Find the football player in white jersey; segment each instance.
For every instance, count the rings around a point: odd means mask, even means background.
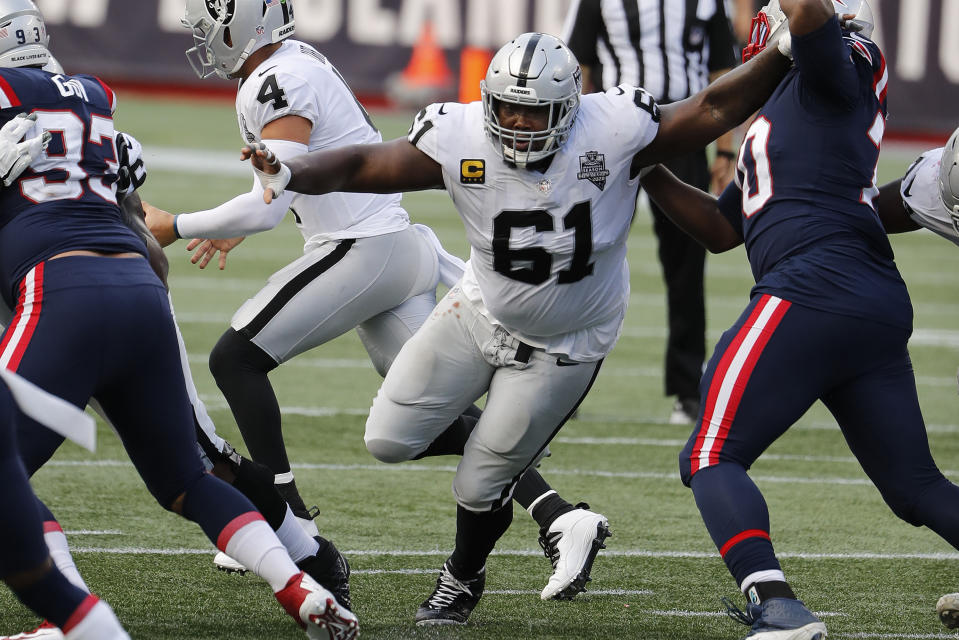
[[[273,470],[277,486],[302,522],[317,530],[294,482],[282,436],[280,409],[267,374],[285,361],[355,328],[379,373],[384,376],[403,343],[424,323],[436,304],[435,290],[439,281],[451,286],[463,275],[463,262],[445,252],[429,228],[411,224],[398,195],[339,193],[320,195],[286,195],[267,205],[263,202],[262,190],[255,180],[253,190],[211,210],[173,216],[147,205],[149,227],[164,246],[179,237],[207,238],[196,257],[204,265],[216,251],[227,252],[237,243],[232,238],[274,228],[290,208],[305,240],[304,255],[272,276],[263,289],[243,305],[211,354],[210,367],[232,410],[252,458]],[[262,140],[283,159],[313,150],[379,142],[383,139],[336,69],[314,47],[288,38],[294,33],[293,3],[244,0],[218,5],[203,0],[188,0],[184,24],[193,29],[196,46],[187,53],[198,75],[240,78],[236,107],[241,134],[247,143]],[[609,533],[607,519],[581,503],[575,507],[561,498],[533,469],[521,479],[515,498],[541,524],[541,544],[554,569],[541,597],[567,599],[584,590],[595,557]],[[460,453],[480,411],[470,406],[423,455]],[[218,555],[221,566],[231,561]]]
[[[882,187],[877,201],[879,215],[888,233],[896,233],[925,228],[959,245],[959,129],[955,129],[944,147],[925,152],[910,166],[902,178]],[[959,593],[951,593],[942,596],[937,602],[936,611],[943,624],[950,629],[959,628]]]
[[[621,330],[629,294],[626,242],[642,166],[703,146],[748,117],[767,99],[788,68],[787,58],[769,51],[689,99],[659,108],[647,92],[629,85],[580,97],[581,73],[574,56],[558,38],[533,32],[517,38],[496,52],[481,86],[483,101],[467,104],[448,103],[429,106],[416,116],[408,137],[376,145],[359,145],[278,161],[261,142],[243,149],[259,172],[266,200],[288,197],[286,190],[315,194],[339,191],[386,193],[433,188],[448,190],[465,224],[472,255],[463,278],[438,305],[422,328],[403,346],[374,401],[364,434],[368,449],[381,461],[397,462],[417,457],[458,414],[485,393],[486,408],[468,441],[452,485],[457,505],[456,545],[437,578],[435,590],[416,612],[417,624],[465,624],[485,585],[485,560],[513,517],[509,501],[516,479],[541,459],[551,440],[585,396]]]

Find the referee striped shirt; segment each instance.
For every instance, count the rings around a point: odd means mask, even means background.
[[[574,0],[564,30],[565,40],[581,64],[602,70],[601,79],[594,71],[593,82],[605,90],[623,83],[647,89],[661,104],[684,99],[707,87],[711,72],[734,67],[736,62],[735,42],[723,0]]]

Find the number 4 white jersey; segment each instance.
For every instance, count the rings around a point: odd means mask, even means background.
[[[408,139],[442,166],[445,184],[463,219],[471,248],[470,261],[462,282],[463,291],[490,320],[531,345],[576,361],[594,361],[605,357],[619,337],[629,295],[629,274],[626,259],[626,242],[638,190],[638,178],[629,177],[632,157],[654,138],[658,130],[658,108],[643,90],[623,85],[605,93],[582,96],[580,109],[568,139],[543,172],[509,166],[485,134],[482,102],[434,104],[417,114]]]
[[[314,48],[299,41],[285,40],[276,52],[254,70],[240,86],[236,100],[236,108],[240,130],[245,143],[259,141],[264,126],[281,117],[291,115],[304,118],[313,124],[308,151],[383,141],[381,135],[336,69]],[[401,205],[401,196],[397,194],[330,193],[318,196],[297,194],[291,206],[296,222],[308,244],[333,239],[368,237],[401,230],[409,226],[409,217]]]
[[[939,174],[943,148],[927,151],[915,161],[907,171],[901,182],[900,194],[907,211],[915,222],[921,226],[927,228],[959,245],[959,217],[954,217],[943,204],[939,194]]]

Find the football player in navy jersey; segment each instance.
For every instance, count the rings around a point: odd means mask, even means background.
[[[701,384],[702,414],[679,460],[682,479],[691,488],[710,535],[749,603],[745,613],[731,607],[731,615],[753,627],[747,637],[768,640],[814,640],[826,637],[826,626],[798,600],[786,580],[771,544],[769,516],[764,499],[746,473],[751,464],[818,399],[833,413],[853,453],[895,514],[913,525],[926,525],[955,546],[959,546],[959,510],[945,506],[959,502],[959,489],[940,473],[930,453],[907,348],[912,326],[912,306],[875,207],[875,171],[886,114],[886,69],[880,49],[870,40],[871,12],[862,0],[786,0],[768,5],[756,22],[783,52],[791,51],[796,64],[750,126],[739,154],[737,181],[718,199],[686,186],[658,166],[642,180],[649,195],[682,227],[715,253],[745,244],[756,282],[747,309],[718,342]],[[771,43],[759,41],[746,54]]]
[[[193,424],[165,288],[149,266],[143,241],[123,223],[116,194],[118,158],[112,118],[117,102],[111,89],[94,76],[53,74],[41,68],[49,59],[48,39],[40,13],[31,0],[3,0],[0,7],[6,29],[0,36],[0,121],[5,122],[26,111],[37,115],[36,133],[43,129],[53,134],[49,145],[11,187],[0,191],[0,295],[15,313],[0,342],[0,365],[81,408],[95,397],[117,430],[137,470],[160,505],[197,523],[220,549],[241,560],[269,582],[280,603],[311,638],[328,638],[335,628],[342,638],[353,638],[359,630],[355,616],[339,608],[333,595],[296,567],[279,540],[252,504],[231,486],[206,473],[196,449]],[[52,455],[62,438],[34,421],[24,419],[18,431],[27,468],[36,468]]]
[[[87,591],[76,586],[57,568],[44,541],[44,527],[38,500],[30,488],[23,464],[19,457],[16,444],[15,425],[21,417],[18,407],[30,411],[39,419],[46,416],[47,424],[51,424],[52,414],[58,411],[56,400],[35,388],[25,390],[19,382],[21,398],[13,394],[6,381],[0,381],[0,487],[0,550],[0,577],[24,604],[54,623],[50,625],[62,637],[64,631],[69,639],[116,640],[129,639],[109,606]],[[21,142],[24,134],[34,126],[37,116],[20,114],[8,122],[0,131],[0,177],[5,187],[10,186],[45,147],[52,135],[46,132]],[[75,416],[67,415],[66,420],[75,423],[85,419],[79,413]]]

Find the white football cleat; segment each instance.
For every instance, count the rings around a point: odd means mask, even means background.
[[[241,575],[245,574],[248,570],[248,568],[225,553],[220,550],[214,557],[213,561],[217,569],[229,573],[235,573]]]
[[[277,599],[286,611],[307,633],[309,640],[353,640],[359,636],[359,624],[355,615],[348,610],[339,606],[333,594],[327,590],[305,573],[301,572],[293,577],[281,591],[274,593]]]
[[[936,604],[936,611],[940,620],[947,628],[953,629],[959,628],[959,593],[952,593],[941,596]]]
[[[63,640],[64,636],[60,629],[48,621],[44,620],[37,628],[31,631],[25,632],[10,636],[0,636],[0,640]]]
[[[605,548],[604,540],[611,535],[606,517],[588,510],[588,505],[580,502],[575,509],[560,516],[552,523],[547,531],[542,531],[539,540],[546,556],[551,561],[553,572],[546,586],[541,593],[541,599],[569,600],[579,593],[585,591],[585,585],[590,579],[590,573],[594,560],[600,549]]]
[[[130,640],[130,636],[125,632],[110,606],[102,600],[97,600],[96,604],[88,611],[84,617],[65,634],[65,640]]]

